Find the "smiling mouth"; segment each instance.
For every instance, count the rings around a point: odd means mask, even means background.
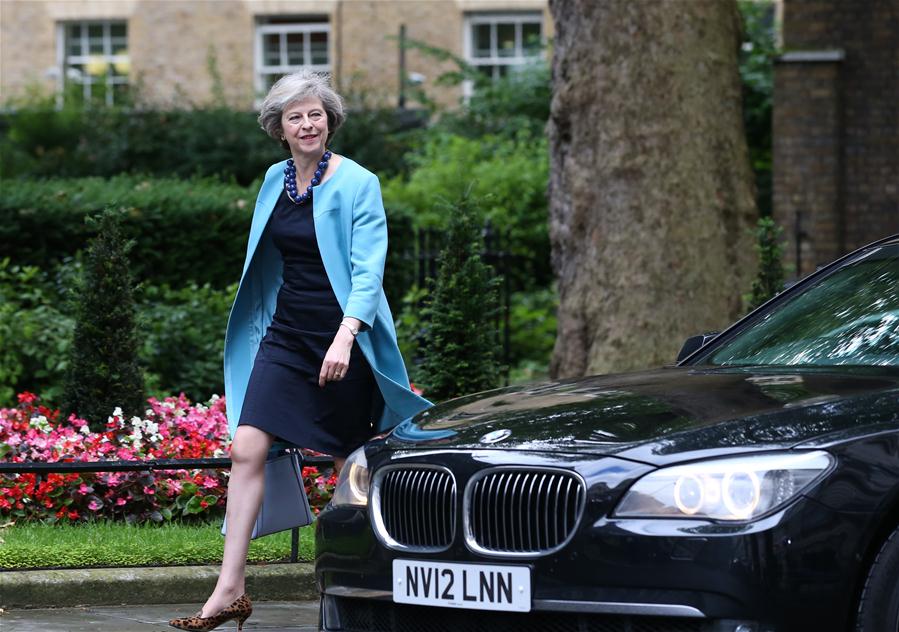
[[[300,140],[313,140],[317,138],[319,136],[317,135],[305,135],[300,137]]]

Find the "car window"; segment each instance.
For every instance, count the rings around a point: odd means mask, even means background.
[[[778,304],[700,360],[699,364],[796,366],[873,365],[899,366],[899,245],[890,245],[874,249],[834,271],[786,302]]]

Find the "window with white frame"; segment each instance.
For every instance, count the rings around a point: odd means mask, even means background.
[[[523,65],[540,55],[543,47],[543,35],[542,14],[538,12],[528,13],[475,13],[466,16],[465,45],[467,61],[489,77],[495,79],[505,75],[516,67]]]
[[[61,70],[60,85],[68,88],[65,94],[87,103],[104,103],[108,105],[122,102],[128,91],[130,68],[130,60],[128,52],[127,22],[105,20],[99,21],[60,22],[58,33],[58,59]]]
[[[255,59],[256,91],[258,95],[264,95],[277,79],[286,74],[302,68],[308,68],[316,72],[329,73],[331,69],[330,64],[329,44],[330,26],[327,17],[307,18],[293,18],[280,16],[259,19],[256,28],[256,48]]]

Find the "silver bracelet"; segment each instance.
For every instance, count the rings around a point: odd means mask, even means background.
[[[355,339],[358,333],[358,329],[355,329],[346,323],[341,321],[340,325],[348,329]]]

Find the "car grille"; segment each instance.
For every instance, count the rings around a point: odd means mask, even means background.
[[[385,468],[376,480],[378,511],[381,527],[394,545],[419,551],[430,551],[444,549],[451,544],[455,533],[457,498],[455,480],[447,470],[422,466],[418,467]]]
[[[335,598],[340,625],[343,632],[702,632],[709,628],[704,621],[670,617],[634,616],[533,611],[529,613],[514,613],[419,606],[382,601],[345,598]]]
[[[581,479],[572,473],[555,470],[502,468],[488,471],[474,479],[469,485],[466,495],[466,536],[471,547],[480,551],[501,554],[541,554],[557,550],[572,536],[582,514],[585,502],[585,486]]]

